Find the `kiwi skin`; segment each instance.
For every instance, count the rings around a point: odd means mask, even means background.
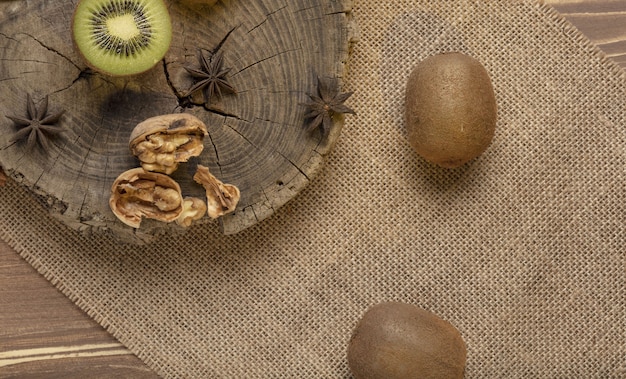
[[[375,305],[368,309],[354,329],[348,348],[347,358],[350,369],[355,379],[405,379],[409,378],[432,379],[444,378],[448,379],[463,378],[466,361],[466,346],[459,332],[453,325],[430,312],[410,304],[398,302],[386,302]]]
[[[165,55],[169,49],[172,38],[172,27],[171,20],[167,6],[163,0],[80,0],[75,9],[72,19],[72,37],[74,46],[81,56],[88,67],[97,72],[114,77],[129,76],[143,73],[154,67]],[[97,28],[101,33],[101,38],[107,35],[101,32],[106,29],[103,21],[112,9],[117,10],[127,8],[128,4],[136,6],[134,10],[143,9],[144,13],[130,15],[135,16],[135,23],[145,24],[149,20],[150,28],[141,33],[129,43],[121,45],[106,43],[112,39],[107,38],[98,39],[95,35]],[[95,19],[101,20],[99,26],[94,28]],[[114,38],[114,41],[122,42],[126,37]]]
[[[488,72],[478,60],[463,53],[453,52],[433,55],[420,62],[411,73],[407,83],[405,102],[405,120],[409,142],[416,152],[426,160],[445,168],[456,168],[481,155],[491,143],[495,132],[497,117],[497,107],[494,91]]]

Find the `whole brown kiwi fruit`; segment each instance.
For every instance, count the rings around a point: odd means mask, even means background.
[[[431,379],[448,379],[463,378],[466,360],[466,347],[461,335],[453,325],[430,312],[410,304],[398,302],[386,302],[375,305],[368,309],[354,330],[348,348],[347,358],[350,369],[355,379],[406,379],[410,378]]]
[[[478,60],[463,53],[452,52],[433,55],[418,63],[410,75],[406,86],[405,119],[409,142],[418,154],[428,161],[446,168],[456,168],[481,155],[491,143],[495,132],[497,117],[497,109],[494,91],[488,72]]]

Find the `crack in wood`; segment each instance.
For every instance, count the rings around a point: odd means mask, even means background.
[[[208,137],[210,142],[213,147],[214,152],[215,154],[216,160],[215,162],[218,167],[220,171],[220,176],[222,173],[222,167],[221,167],[219,155],[217,147],[213,140],[213,139],[210,133],[208,133]]]
[[[91,69],[87,68],[88,69],[81,70],[76,78],[68,85],[67,86],[55,91],[51,92],[51,94],[55,94],[68,90],[78,82],[82,80],[88,80],[89,77],[96,75]]]
[[[226,42],[228,39],[237,28],[238,27],[234,27],[229,30],[216,46],[215,48],[210,51],[212,55],[216,54],[222,47]]]
[[[77,69],[77,70],[82,71],[82,69],[68,57],[63,54],[57,50],[49,46],[48,46],[39,40],[39,39],[32,35],[28,33],[22,32],[23,33],[18,33],[27,36],[36,42],[41,46],[51,52],[54,53],[67,61]]]
[[[31,63],[35,63],[51,65],[55,65],[54,63],[40,60],[32,59],[18,59],[4,58],[0,58],[0,61],[7,62],[18,62]],[[21,73],[25,73],[27,72],[23,72]]]
[[[0,37],[2,37],[6,39],[10,40],[19,44],[19,41],[16,39],[12,37],[8,36],[8,35],[1,32],[0,33]]]
[[[259,28],[263,25],[267,23],[270,17],[284,9],[288,7],[289,6],[285,5],[277,9],[266,14],[266,16],[263,20],[262,22],[258,23],[253,27],[248,30],[247,34],[251,34],[251,33]]]
[[[15,80],[21,79],[18,77],[6,77],[8,78],[4,78],[0,79],[0,82]]]
[[[240,117],[240,116],[233,113],[229,113],[218,109],[212,108],[207,108],[205,105],[204,108],[207,112],[220,116],[227,118],[232,118],[241,121],[247,121]]]
[[[167,85],[178,100],[179,104],[179,106],[184,108],[186,107],[182,104],[182,100],[185,98],[179,94],[174,85],[171,79],[168,67],[167,68],[167,63],[164,58],[162,61],[162,65]]]
[[[248,65],[242,68],[232,76],[240,74],[249,69],[257,65],[274,58],[279,57],[282,55],[294,52],[295,51],[302,50],[299,48],[293,48],[295,49],[284,50],[273,55],[269,56],[266,57]]]
[[[299,171],[306,179],[306,180],[311,181],[308,175],[294,162],[292,160],[276,149],[272,150],[281,157],[287,162]],[[260,147],[255,144],[239,131],[233,127],[227,124],[224,124],[241,137],[245,141],[257,150],[261,150]],[[257,119],[263,121],[272,123],[272,121],[267,120]]]

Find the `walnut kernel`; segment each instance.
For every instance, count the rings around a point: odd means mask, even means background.
[[[196,117],[189,114],[182,113],[178,114],[168,114],[149,118],[138,124],[133,130],[130,137],[129,146],[132,154],[136,156],[145,170],[170,174],[178,168],[179,163],[188,161],[192,157],[200,155],[204,147],[203,138],[208,134],[206,125]]]
[[[199,198],[193,197],[185,197],[183,201],[183,210],[180,216],[176,219],[176,223],[184,227],[189,227],[194,221],[198,220],[203,217],[206,213],[207,209],[207,205],[205,201]]]

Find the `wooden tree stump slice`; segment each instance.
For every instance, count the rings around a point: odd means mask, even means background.
[[[51,212],[69,226],[85,232],[111,233],[123,241],[147,243],[159,235],[183,232],[182,226],[145,219],[138,230],[119,222],[108,205],[112,182],[124,171],[139,166],[139,162],[129,151],[128,140],[134,126],[147,118],[163,114],[185,112],[195,115],[207,125],[209,133],[202,154],[181,166],[172,176],[181,186],[184,195],[203,197],[205,190],[191,179],[198,164],[206,165],[217,178],[241,189],[241,199],[235,212],[219,219],[216,225],[226,234],[236,233],[268,217],[303,189],[320,168],[340,134],[342,119],[337,119],[328,136],[307,129],[305,121],[307,94],[316,92],[318,76],[334,78],[341,87],[355,31],[352,16],[352,0],[222,0],[211,6],[168,0],[174,32],[171,48],[161,63],[144,74],[122,78],[108,77],[90,70],[72,45],[71,18],[77,1],[44,0],[36,1],[15,0],[0,2],[0,89],[0,165],[8,175],[30,189]],[[224,55],[224,66],[231,69],[227,77],[238,93],[227,94],[207,107],[200,98],[184,96],[195,81],[183,67],[199,67],[198,54],[209,56],[219,51]],[[48,113],[65,110],[56,126],[63,128],[62,134],[50,139],[51,149],[28,149],[23,141],[10,141],[18,128],[7,116],[26,117],[29,94],[39,109],[48,97]],[[206,216],[199,223],[216,222]]]

